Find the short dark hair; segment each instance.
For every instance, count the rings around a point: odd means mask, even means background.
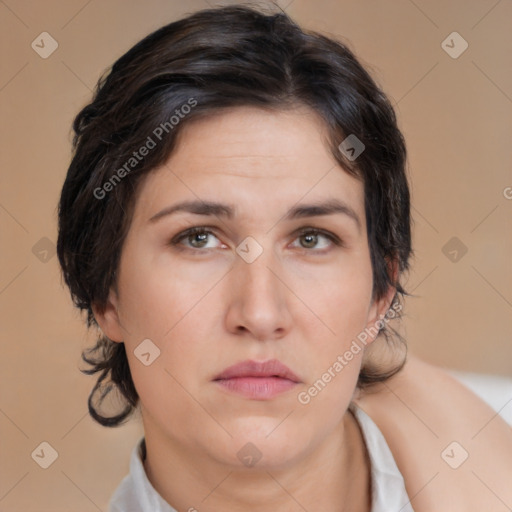
[[[300,105],[309,107],[323,119],[330,135],[328,142],[335,160],[350,174],[363,182],[369,246],[373,273],[373,298],[382,298],[390,286],[395,288],[394,305],[406,294],[398,279],[408,268],[411,253],[410,200],[406,172],[406,147],[394,111],[388,99],[345,44],[315,32],[303,30],[283,12],[265,12],[242,6],[230,6],[199,11],[154,31],[120,57],[98,81],[92,101],[81,110],[74,120],[73,155],[61,193],[58,214],[59,228],[57,250],[63,276],[76,306],[87,313],[87,328],[97,324],[91,307],[94,303],[101,311],[105,308],[110,288],[117,289],[116,273],[124,240],[130,226],[139,185],[144,176],[167,161],[175,146],[177,135],[185,125],[195,119],[238,106],[253,106],[276,111]],[[88,400],[89,412],[94,419],[104,426],[116,426],[124,422],[137,406],[139,398],[130,373],[124,343],[114,342],[100,334],[95,346],[83,351],[82,358],[92,367],[81,371],[88,374],[101,372]],[[401,363],[386,369],[374,362],[363,364],[358,381],[359,388],[388,379],[403,367],[405,356]],[[125,403],[124,409],[114,416],[104,416],[98,408],[111,390],[117,390]],[[355,160],[338,146],[349,136],[356,136],[364,145],[364,150]],[[387,326],[378,331],[390,342]],[[405,347],[403,338],[393,329],[394,337]],[[389,268],[394,262],[398,274],[393,275]],[[150,151],[139,151],[145,145]]]

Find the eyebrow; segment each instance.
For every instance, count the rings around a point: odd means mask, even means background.
[[[361,230],[361,221],[354,209],[344,202],[338,199],[333,198],[325,201],[308,204],[301,204],[293,207],[284,215],[284,220],[291,220],[308,217],[321,216],[336,214],[342,214],[353,220],[360,232]],[[226,204],[210,201],[201,201],[186,201],[164,208],[149,219],[149,223],[154,223],[162,218],[173,214],[177,212],[186,212],[198,215],[209,216],[218,216],[230,219],[234,218],[234,208]]]

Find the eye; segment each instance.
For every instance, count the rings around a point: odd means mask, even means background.
[[[184,245],[185,248],[192,249],[215,248],[216,246],[209,243],[210,237],[215,237],[214,233],[209,229],[205,227],[193,227],[177,235],[171,242],[172,245]],[[183,244],[182,241],[188,242],[190,244]]]
[[[212,249],[220,247],[220,241],[212,230],[205,226],[196,226],[188,229],[180,233],[171,240],[170,244],[174,246],[184,246],[185,249],[195,250],[202,249]],[[296,237],[295,240],[300,242],[299,249],[314,249],[319,252],[323,252],[328,249],[333,244],[336,246],[341,246],[342,242],[337,236],[332,233],[315,228],[308,227],[302,229],[295,233]],[[219,243],[215,246],[215,239]]]
[[[298,233],[297,240],[304,243],[299,244],[301,249],[312,249],[323,250],[328,249],[331,244],[337,245],[341,245],[341,242],[337,236],[331,233],[315,228],[303,228]]]

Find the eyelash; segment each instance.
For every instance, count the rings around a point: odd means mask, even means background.
[[[294,234],[296,239],[306,235],[320,235],[326,238],[336,246],[343,246],[342,241],[334,234],[318,228],[308,227],[298,229]],[[175,246],[180,246],[181,241],[193,235],[200,234],[210,234],[216,236],[214,230],[207,226],[196,226],[179,233],[170,241],[170,245]],[[185,247],[181,250],[188,250],[194,252],[202,251],[203,248]],[[302,247],[301,249],[309,252],[313,251],[321,254],[326,252],[326,250],[316,250]]]

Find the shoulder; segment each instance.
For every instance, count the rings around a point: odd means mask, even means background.
[[[474,510],[499,511],[512,506],[512,429],[494,410],[453,377],[441,368],[436,367],[411,356],[401,372],[389,380],[361,393],[354,402],[367,413],[378,426],[387,442],[405,481],[408,494],[416,511],[447,510]]]

